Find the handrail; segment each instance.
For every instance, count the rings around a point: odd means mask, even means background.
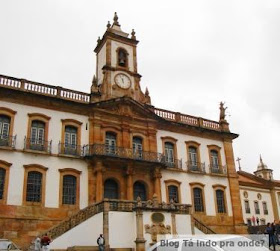
[[[215,232],[209,227],[204,224],[192,215],[193,222],[195,227],[199,229],[199,230],[205,234],[216,234],[216,232]]]

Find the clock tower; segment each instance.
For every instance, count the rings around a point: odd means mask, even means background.
[[[108,21],[107,28],[102,38],[103,39],[98,38],[96,47],[94,51],[96,54],[96,76],[94,76],[91,89],[91,101],[96,102],[109,99],[126,96],[130,97],[139,102],[142,103],[150,104],[150,98],[147,88],[145,94],[141,91],[140,82],[141,76],[137,70],[137,55],[136,51],[138,42],[136,38],[134,30],[132,30],[131,35],[122,31],[118,19],[117,13],[115,13],[112,26]]]

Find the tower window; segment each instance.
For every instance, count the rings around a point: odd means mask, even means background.
[[[125,67],[127,67],[127,52],[123,49],[119,49],[118,52],[118,66]]]

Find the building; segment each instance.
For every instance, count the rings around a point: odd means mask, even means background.
[[[99,233],[103,231],[107,245],[113,248],[135,248],[141,251],[157,240],[157,234],[176,233],[182,234],[207,232],[226,233],[239,233],[245,231],[243,219],[237,173],[235,167],[232,142],[238,135],[229,131],[229,123],[225,120],[225,110],[222,102],[220,106],[220,118],[218,122],[157,108],[152,105],[148,90],[142,92],[140,83],[141,77],[137,69],[137,42],[134,30],[130,35],[122,31],[116,13],[112,25],[108,22],[107,29],[95,48],[96,58],[96,75],[93,79],[90,94],[12,77],[0,76],[0,204],[0,235],[13,240],[21,246],[28,246],[31,240],[46,231],[54,240],[51,248],[60,249],[80,245],[93,246]]]
[[[268,168],[260,156],[260,162],[254,174],[249,173],[242,170],[238,171],[239,179],[240,195],[242,204],[242,208],[244,221],[247,225],[251,226],[264,225],[275,221],[279,221],[280,209],[280,182],[273,179],[273,170]]]

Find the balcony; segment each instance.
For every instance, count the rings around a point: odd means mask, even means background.
[[[268,210],[266,209],[264,209],[264,215],[268,215]]]
[[[65,144],[59,143],[58,150],[59,148],[59,154],[66,155],[74,156],[78,157],[83,156],[83,147],[79,145]]]
[[[84,146],[83,156],[84,155],[85,157],[104,156],[112,158],[130,159],[134,160],[139,161],[151,162],[164,164],[165,162],[164,156],[160,153],[153,152],[137,151],[133,151],[133,149],[120,147],[104,145],[105,144],[92,144],[94,145],[90,145]]]
[[[216,165],[211,165],[213,164],[209,165],[209,170],[210,174],[225,175],[227,174],[227,171],[226,166]]]
[[[187,168],[187,169],[189,172],[196,173],[204,174],[206,173],[205,168],[205,163],[196,162],[192,161],[188,161],[186,162]]]
[[[4,135],[0,135],[0,147],[4,147],[15,148],[16,140],[16,136],[10,136]]]
[[[250,208],[246,208],[245,211],[247,214],[250,214]]]
[[[28,150],[42,152],[49,153],[49,154],[51,153],[52,141],[45,141],[37,139],[30,138],[26,138],[25,136],[24,143],[24,150]]]
[[[167,158],[163,158],[165,159],[165,165],[169,168],[183,169],[182,168],[182,160],[180,159],[173,159],[172,161],[168,161],[168,160]]]
[[[260,209],[255,209],[255,214],[260,214]]]

